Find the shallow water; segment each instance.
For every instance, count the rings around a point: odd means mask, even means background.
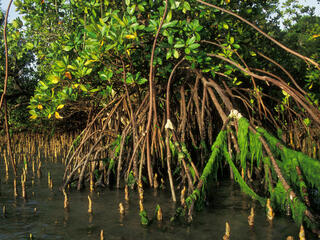
[[[287,217],[276,216],[271,225],[267,220],[263,208],[240,192],[239,188],[229,181],[225,181],[215,190],[212,201],[204,211],[194,213],[194,222],[190,225],[183,223],[171,223],[170,219],[174,214],[176,206],[170,200],[170,191],[155,191],[151,189],[146,189],[144,204],[150,218],[152,218],[157,204],[161,206],[164,219],[162,223],[155,221],[148,227],[140,226],[138,196],[134,191],[129,192],[130,202],[125,204],[123,190],[102,189],[91,194],[86,191],[80,192],[75,191],[69,192],[70,208],[68,212],[63,209],[63,194],[59,189],[64,168],[61,164],[49,163],[42,167],[43,178],[32,177],[30,168],[27,183],[27,201],[20,197],[14,198],[13,193],[13,181],[11,177],[5,182],[2,165],[1,173],[0,207],[6,205],[6,217],[0,217],[0,239],[30,239],[30,234],[36,239],[100,239],[100,230],[104,230],[104,239],[126,240],[145,239],[157,239],[161,240],[172,239],[176,240],[195,239],[222,239],[225,229],[225,221],[229,222],[231,229],[231,240],[285,239],[290,234],[297,240],[299,227]],[[251,206],[255,206],[255,227],[249,227],[247,220]],[[47,178],[47,171],[50,171],[53,179],[53,190],[48,189]],[[89,193],[93,201],[93,215],[87,213]],[[125,205],[125,214],[122,218],[119,214],[118,205],[121,201]],[[316,239],[313,235],[307,232],[307,239]],[[21,193],[20,180],[18,184],[19,196]]]

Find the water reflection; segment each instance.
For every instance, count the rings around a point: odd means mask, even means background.
[[[266,219],[265,210],[257,203],[249,199],[246,195],[242,194],[237,186],[228,181],[223,182],[213,191],[208,199],[208,206],[203,212],[194,212],[194,222],[190,225],[183,222],[170,222],[170,218],[174,215],[176,206],[171,200],[171,195],[169,191],[145,189],[144,196],[144,206],[150,219],[154,217],[157,204],[161,206],[163,217],[163,221],[154,220],[150,227],[142,227],[140,223],[139,210],[139,196],[137,192],[129,190],[130,201],[125,201],[123,190],[108,190],[98,189],[98,192],[89,193],[92,200],[93,214],[88,213],[88,191],[79,192],[71,190],[68,194],[70,206],[64,210],[64,196],[58,187],[61,183],[64,166],[57,164],[43,166],[43,176],[46,176],[45,172],[50,171],[53,182],[53,190],[49,189],[46,177],[40,178],[29,178],[26,184],[28,199],[24,200],[20,195],[14,198],[13,178],[9,177],[7,181],[2,181],[1,187],[0,206],[6,206],[6,218],[0,218],[0,239],[28,239],[31,233],[34,239],[99,239],[103,228],[104,239],[117,240],[138,240],[151,239],[160,240],[172,239],[176,240],[195,239],[199,240],[206,239],[222,239],[225,232],[225,224],[227,220],[230,224],[230,239],[235,240],[286,239],[287,236],[292,235],[297,239],[299,229],[289,218],[276,216],[271,225]],[[255,208],[254,226],[250,227],[247,222],[251,207]],[[125,211],[125,215],[119,214],[119,205],[122,201]],[[19,190],[21,186],[19,181],[16,185]],[[308,239],[317,239],[309,234]],[[6,177],[1,171],[0,176]]]

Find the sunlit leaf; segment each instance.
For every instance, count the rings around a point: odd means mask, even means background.
[[[60,80],[58,76],[54,75],[50,75],[48,78],[49,81],[54,84],[57,84],[59,81]]]
[[[132,34],[130,35],[126,35],[125,38],[128,39],[135,39],[136,37],[136,36]]]
[[[88,91],[86,87],[82,84],[80,84],[80,89],[85,92],[87,92]]]
[[[34,46],[31,42],[27,42],[29,43],[25,43],[27,44],[25,45],[28,50],[30,50],[34,48]]]
[[[172,50],[174,51],[173,54],[176,59],[179,58],[180,54],[179,53],[176,49]]]
[[[43,81],[39,81],[39,82],[41,85],[41,89],[45,90],[49,88],[48,87]]]
[[[55,112],[55,118],[58,119],[62,119],[63,117],[57,112]]]
[[[96,60],[87,60],[84,65],[87,66],[92,63],[98,61]]]
[[[57,107],[57,110],[62,109],[64,106],[65,105],[61,104]]]

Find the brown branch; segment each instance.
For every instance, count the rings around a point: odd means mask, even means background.
[[[88,139],[95,134],[88,134],[90,133],[90,130],[93,125],[98,118],[99,117],[101,117],[102,113],[115,102],[118,100],[118,101],[113,108],[105,121],[107,123],[111,118],[113,114],[120,104],[124,98],[124,96],[120,96],[122,97],[117,98],[112,101],[98,113],[85,129],[84,129],[80,135],[83,134],[82,139],[79,145],[69,159],[66,168],[63,179],[65,180],[67,176],[67,170],[69,169],[70,165],[77,154],[79,154],[81,149]],[[68,153],[65,159],[68,159],[69,156],[73,147],[73,144],[71,148],[70,148]]]
[[[130,112],[130,117],[132,125],[133,135],[133,148],[135,149],[138,144],[137,141],[137,129],[136,125],[135,116],[133,110],[131,101],[126,81],[126,68],[124,62],[121,57],[121,61],[123,70],[123,77],[125,89]],[[135,179],[138,180],[137,160],[137,158],[136,157],[134,158],[133,159],[133,170]],[[135,155],[136,154],[132,155],[135,156]]]
[[[13,153],[12,154],[11,140],[9,130],[8,117],[7,102],[5,98],[4,100],[4,104],[5,120],[5,126],[6,130],[7,144],[9,145],[7,145],[12,166],[14,173],[15,177],[17,175],[16,164]]]
[[[161,20],[154,40],[151,55],[150,63],[149,80],[149,90],[150,94],[149,107],[149,111],[147,124],[146,128],[147,136],[147,163],[148,173],[149,183],[152,188],[153,185],[153,175],[151,165],[150,146],[149,141],[151,122],[152,118],[153,104],[153,97],[154,99],[153,92],[153,77],[154,79],[153,66],[154,54],[158,37],[167,13],[168,1],[169,0],[166,0],[165,4],[165,8],[162,19]]]
[[[233,65],[243,72],[255,78],[263,81],[267,81],[272,83],[281,89],[285,91],[297,101],[310,115],[317,124],[320,125],[320,114],[319,110],[315,109],[312,105],[308,104],[308,106],[304,101],[305,99],[300,98],[295,94],[294,89],[287,85],[280,82],[275,79],[271,78],[267,76],[261,76],[251,72],[249,69],[246,69],[239,64],[225,57],[215,54],[208,54],[208,56],[210,56],[218,58],[227,62]],[[312,108],[314,109],[312,111],[311,107]]]
[[[122,158],[124,145],[126,136],[127,136],[129,129],[129,125],[127,125],[127,126],[123,131],[121,136],[120,149],[119,158],[118,160],[117,173],[116,188],[120,188],[120,176],[122,168]]]
[[[259,92],[256,86],[255,80],[253,76],[250,76],[253,84],[254,90],[255,95],[258,102],[258,110],[260,118],[262,118],[262,114],[260,105],[261,105],[264,111],[264,112],[266,116],[266,109],[263,102],[260,91]],[[249,69],[248,65],[246,63],[239,53],[236,50],[230,49],[220,44],[205,40],[202,41],[202,42],[211,44],[232,52],[237,55],[237,56],[243,64],[245,67]]]
[[[10,0],[6,13],[4,23],[3,35],[5,47],[5,73],[4,86],[3,91],[0,102],[0,110],[1,110],[6,93],[7,89],[8,75],[8,53],[7,36],[7,24],[9,12],[12,4],[13,0]]]
[[[212,101],[213,101],[214,104],[223,122],[225,122],[227,120],[227,116],[225,112],[223,110],[219,102],[216,97],[211,88],[207,88],[207,84],[205,79],[201,79],[203,80],[203,84],[204,86],[207,90],[208,91]]]
[[[5,75],[3,92],[1,97],[0,104],[0,111],[4,102],[5,108],[5,117],[6,135],[9,153],[14,173],[15,177],[17,173],[16,170],[16,165],[14,157],[12,152],[10,135],[9,130],[8,117],[7,102],[5,98],[6,96],[7,87],[8,79],[8,54],[7,35],[7,25],[8,17],[11,5],[12,5],[13,0],[10,0],[6,13],[4,23],[4,27],[3,34],[5,46]]]
[[[207,6],[217,9],[221,11],[229,14],[239,19],[250,26],[257,31],[270,40],[283,49],[288,52],[302,59],[307,62],[309,62],[316,66],[318,69],[320,68],[318,63],[317,63],[311,59],[300,54],[282,44],[273,38],[269,35],[264,32],[256,26],[247,20],[237,14],[233,12],[222,8],[212,4],[205,2],[201,0],[195,0],[198,2]]]
[[[180,93],[181,99],[180,103],[181,107],[181,126],[180,124],[181,132],[181,141],[184,142],[185,142],[185,131],[187,119],[186,105],[185,96],[185,92],[183,84],[180,88]]]
[[[170,90],[171,84],[173,77],[174,74],[177,68],[185,59],[183,57],[174,67],[171,72],[168,80],[166,94],[166,108],[167,120],[170,119]]]
[[[303,93],[301,94],[307,95],[307,94],[297,83],[291,74],[281,65],[274,60],[268,57],[261,53],[262,52],[257,51],[258,55],[262,56],[264,58],[272,63],[281,69],[289,78],[297,88],[298,89]]]

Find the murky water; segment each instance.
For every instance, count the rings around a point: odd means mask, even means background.
[[[131,191],[129,203],[125,203],[123,190],[104,189],[91,194],[93,202],[93,215],[88,214],[88,191],[81,192],[73,191],[69,193],[70,205],[70,211],[65,211],[63,207],[63,195],[59,189],[64,169],[63,165],[50,163],[42,167],[42,179],[33,178],[29,169],[27,184],[27,201],[21,198],[21,185],[19,180],[18,187],[19,197],[13,198],[13,179],[4,180],[3,167],[1,167],[1,174],[0,207],[6,206],[6,216],[0,216],[0,239],[30,239],[30,234],[36,239],[100,239],[100,231],[104,229],[104,239],[131,240],[157,239],[161,240],[172,239],[176,240],[195,239],[221,239],[224,234],[226,221],[230,222],[232,240],[286,239],[290,234],[297,240],[299,227],[289,219],[285,217],[277,216],[271,225],[267,220],[263,209],[256,203],[240,192],[239,188],[228,181],[222,182],[215,192],[213,201],[205,211],[195,213],[193,223],[189,225],[182,223],[171,223],[170,219],[174,214],[175,206],[170,200],[170,191],[155,191],[151,189],[145,191],[145,207],[150,218],[152,218],[157,204],[161,206],[164,219],[162,223],[155,221],[148,227],[140,226],[138,195]],[[249,227],[247,220],[251,206],[255,206],[256,217],[254,227]],[[48,169],[53,179],[53,190],[48,189],[47,176]],[[125,215],[121,218],[118,208],[119,202],[123,202],[125,207]],[[307,239],[316,239],[313,235],[307,232]]]

